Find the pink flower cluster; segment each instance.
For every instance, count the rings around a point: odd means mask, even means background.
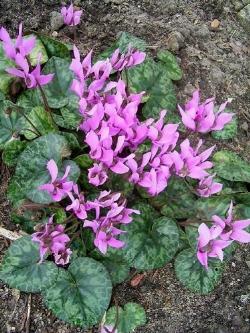
[[[203,104],[200,104],[200,97],[199,90],[196,90],[193,94],[192,99],[185,105],[184,110],[179,106],[178,107],[182,117],[182,121],[186,128],[196,132],[203,133],[207,133],[211,131],[218,131],[223,129],[225,125],[232,121],[233,113],[223,112],[230,101],[231,103],[231,99],[230,99],[224,103],[219,107],[218,112],[215,112],[214,107],[214,98],[210,98],[206,100]]]
[[[24,81],[28,89],[34,88],[48,84],[53,78],[54,74],[49,74],[45,75],[41,74],[41,64],[40,66],[41,55],[38,56],[37,66],[33,70],[31,67],[27,57],[35,47],[36,39],[35,37],[25,38],[22,35],[22,24],[19,25],[19,33],[15,41],[11,39],[9,34],[6,29],[2,27],[0,30],[0,37],[6,57],[14,61],[16,66],[15,68],[9,68],[5,70],[12,76],[18,77],[24,80]]]
[[[120,78],[116,81],[111,80],[110,75],[114,73],[139,64],[143,62],[146,54],[129,48],[127,54],[121,55],[118,48],[113,54],[110,59],[99,61],[92,66],[91,52],[81,61],[79,51],[74,46],[74,57],[70,67],[75,75],[71,88],[79,98],[79,108],[84,120],[78,127],[86,133],[86,142],[90,149],[90,156],[95,162],[94,166],[90,169],[88,175],[90,183],[96,186],[102,185],[108,178],[108,170],[124,176],[132,183],[137,184],[147,190],[150,195],[155,196],[165,189],[171,176],[189,177],[200,180],[200,184],[197,193],[204,197],[219,192],[222,187],[219,183],[215,183],[207,171],[213,164],[207,160],[215,147],[199,152],[202,142],[200,140],[197,148],[192,148],[188,139],[184,140],[180,145],[180,152],[177,144],[179,137],[178,124],[164,124],[165,110],[161,111],[159,120],[149,119],[141,121],[138,116],[138,110],[143,98],[143,92],[137,94],[128,92],[125,82]],[[145,143],[150,143],[148,150],[142,154],[138,152],[139,146]]]
[[[69,263],[70,256],[72,252],[67,246],[67,245],[70,240],[70,238],[65,234],[63,225],[53,224],[53,216],[49,218],[49,222],[39,227],[39,231],[38,231],[32,235],[32,240],[39,243],[40,257],[42,262],[46,254],[54,254],[55,263],[59,265],[65,265]]]
[[[250,243],[250,234],[243,229],[250,226],[250,219],[233,221],[233,202],[231,202],[226,218],[222,218],[216,215],[212,216],[213,224],[210,229],[206,224],[202,223],[198,229],[199,234],[198,241],[197,253],[197,257],[200,263],[208,270],[208,257],[219,258],[222,262],[223,258],[223,250],[230,245],[233,241],[237,241],[241,243]]]
[[[72,3],[69,7],[67,7],[63,6],[61,9],[61,13],[63,17],[64,21],[64,25],[65,24],[69,26],[75,26],[79,24],[80,23],[80,19],[82,14],[82,10],[74,10],[74,7]]]
[[[93,201],[86,201],[83,194],[81,194],[77,185],[67,179],[71,168],[68,166],[63,177],[62,178],[58,177],[58,168],[54,160],[50,160],[47,165],[47,168],[51,177],[51,182],[40,186],[39,189],[48,192],[53,200],[58,202],[67,197],[70,199],[71,203],[66,207],[66,211],[72,212],[76,218],[83,221],[83,226],[91,228],[95,235],[94,245],[104,254],[106,253],[109,246],[116,248],[120,248],[125,244],[116,238],[119,235],[124,232],[118,229],[117,227],[122,224],[129,224],[132,220],[131,214],[139,214],[139,211],[127,208],[126,207],[126,200],[123,200],[120,193],[113,193],[105,191],[101,192],[98,198]],[[36,235],[36,240],[39,239],[43,242],[42,234]],[[95,215],[94,219],[90,219],[90,214],[87,213],[92,213],[91,216]],[[39,249],[43,252],[43,247]]]

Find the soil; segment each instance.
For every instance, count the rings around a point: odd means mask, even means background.
[[[219,104],[229,97],[234,99],[231,107],[240,120],[238,134],[235,139],[217,143],[220,148],[229,148],[249,160],[250,146],[249,134],[250,70],[248,35],[237,20],[237,13],[234,6],[235,1],[219,0],[126,0],[87,0],[74,2],[86,12],[78,31],[78,45],[83,54],[92,48],[96,51],[100,51],[113,42],[121,31],[130,32],[146,40],[153,54],[159,48],[169,48],[176,54],[184,73],[183,79],[176,86],[180,103],[184,102],[196,87],[201,89],[204,99],[215,95]],[[182,287],[175,277],[173,267],[171,263],[162,269],[148,272],[138,287],[132,288],[129,283],[124,283],[116,288],[115,295],[121,305],[131,300],[141,303],[146,309],[148,321],[146,325],[135,332],[140,333],[250,333],[250,281],[249,277],[250,259],[250,246],[244,246],[238,250],[228,265],[221,284],[210,295],[202,296],[191,293]],[[11,289],[0,283],[0,333],[18,332],[31,333],[88,333],[78,328],[73,328],[58,320],[45,308],[39,295],[32,295],[30,319],[29,325],[25,329],[28,295]],[[54,30],[50,20],[50,12],[60,10],[60,1],[48,0],[0,0],[0,24],[14,32],[22,19],[26,30],[42,30],[51,34]],[[8,170],[1,166],[0,206],[0,224],[9,229],[14,228],[9,219],[9,209],[5,194],[8,178]],[[58,37],[66,40],[71,37],[71,30],[63,27],[58,30]],[[1,257],[9,244],[5,239],[0,239],[0,251]],[[211,21],[218,19],[220,24],[218,28],[211,28]]]

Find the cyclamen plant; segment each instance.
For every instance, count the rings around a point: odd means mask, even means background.
[[[177,106],[172,81],[181,79],[181,70],[174,56],[168,51],[159,51],[155,60],[145,53],[147,43],[124,32],[115,44],[95,60],[92,50],[83,58],[76,45],[72,47],[44,35],[23,36],[21,23],[17,39],[12,40],[4,27],[0,31],[0,55],[5,71],[0,73],[0,146],[5,164],[14,168],[8,191],[8,197],[13,207],[11,219],[29,234],[13,242],[6,254],[0,268],[0,278],[11,286],[27,292],[41,292],[47,306],[62,320],[86,328],[100,323],[99,332],[129,333],[146,322],[144,309],[136,303],[128,303],[121,307],[117,303],[109,308],[112,290],[112,286],[129,279],[131,268],[139,271],[159,268],[175,258],[175,269],[177,277],[185,286],[195,292],[208,293],[219,283],[224,266],[223,260],[229,258],[237,243],[249,243],[250,239],[247,229],[250,225],[250,196],[245,185],[250,180],[250,166],[235,154],[227,151],[216,152],[211,159],[216,147],[207,147],[206,140],[209,134],[220,139],[232,138],[237,128],[236,117],[228,108],[230,99],[217,108],[212,97],[200,104],[200,91],[196,90],[184,107]],[[61,12],[66,25],[79,25],[82,11],[74,11],[72,3],[69,8],[64,7]],[[18,83],[21,85],[17,93],[11,88]]]

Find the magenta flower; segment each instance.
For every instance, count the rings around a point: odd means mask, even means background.
[[[111,193],[103,190],[98,198],[93,201],[88,201],[86,206],[88,211],[94,209],[96,214],[95,219],[91,220],[85,220],[84,227],[90,227],[95,234],[94,244],[104,255],[107,251],[108,247],[120,248],[124,246],[124,242],[116,238],[116,237],[125,232],[116,228],[120,224],[126,224],[131,223],[132,219],[131,215],[134,213],[139,215],[139,211],[131,209],[125,207],[127,201],[120,201],[121,193]]]
[[[45,85],[49,83],[53,78],[55,74],[51,74],[43,75],[41,73],[40,58],[39,56],[38,63],[35,69],[30,72],[29,64],[28,63],[27,59],[20,54],[18,53],[15,58],[16,65],[20,68],[9,68],[5,70],[10,74],[10,75],[22,78],[25,82],[26,86],[30,89],[35,88],[39,85]]]
[[[88,175],[89,183],[95,186],[98,186],[104,184],[108,178],[107,174],[102,164],[103,163],[98,164],[94,163],[94,166],[88,170]]]
[[[75,26],[79,24],[80,23],[80,19],[82,14],[82,10],[76,11],[75,12],[74,8],[72,3],[68,8],[64,6],[64,7],[61,8],[61,13],[63,17],[64,21],[65,24],[71,26]]]
[[[205,171],[213,166],[212,162],[207,161],[212,152],[215,147],[214,146],[210,148],[199,154],[198,153],[199,149],[203,143],[201,139],[198,144],[196,149],[192,148],[188,139],[186,139],[180,144],[181,152],[174,151],[171,155],[174,164],[175,170],[177,175],[181,177],[189,177],[195,179],[202,179],[210,175]]]
[[[115,327],[111,325],[103,325],[102,324],[101,329],[99,333],[118,333],[117,329],[114,329]]]
[[[130,47],[129,48],[126,54],[120,54],[120,50],[116,49],[112,55],[110,61],[111,64],[113,69],[117,71],[122,71],[123,69],[132,67],[141,64],[145,59],[146,55],[144,52],[138,51]]]
[[[222,190],[223,186],[221,183],[214,182],[213,179],[215,175],[210,175],[212,176],[209,176],[200,180],[197,190],[197,193],[202,197],[209,197],[214,194],[219,192]]]
[[[182,117],[182,121],[185,126],[190,130],[202,133],[207,133],[211,131],[215,131],[222,130],[226,124],[228,124],[232,119],[234,113],[229,113],[223,112],[228,104],[231,100],[230,99],[226,102],[222,104],[219,108],[218,112],[215,112],[214,107],[214,98],[207,99],[203,104],[199,104],[200,102],[199,90],[196,90],[193,94],[193,98],[186,104],[184,111],[179,105],[178,107]]]
[[[53,217],[54,216],[50,217],[48,222],[40,227],[40,230],[32,235],[32,241],[40,243],[39,244],[40,258],[40,262],[42,262],[46,254],[54,254],[56,264],[65,265],[69,262],[69,260],[71,253],[70,249],[67,249],[67,243],[71,240],[64,232],[64,226],[57,224],[53,226]]]
[[[215,258],[219,258],[222,262],[223,258],[223,249],[229,246],[232,242],[227,240],[218,239],[222,231],[223,230],[219,227],[215,228],[211,228],[209,229],[206,224],[202,223],[199,227],[198,229],[199,235],[198,240],[197,257],[201,265],[205,266],[206,269],[208,269],[208,258],[210,257]]]
[[[58,168],[54,160],[52,158],[47,164],[47,168],[50,174],[51,178],[51,182],[40,186],[39,187],[40,190],[43,190],[48,192],[54,201],[61,201],[65,195],[69,195],[67,194],[72,190],[73,186],[73,182],[71,181],[67,181],[67,178],[70,171],[70,166],[66,167],[65,173],[62,178],[58,178]]]
[[[35,47],[36,39],[35,37],[25,38],[23,38],[22,33],[22,22],[19,26],[19,33],[15,41],[11,39],[9,34],[6,29],[2,27],[0,30],[0,40],[2,41],[5,54],[9,59],[15,60],[17,54],[19,53],[24,57],[30,54],[34,47]]]
[[[250,219],[242,220],[238,220],[234,221],[233,218],[233,203],[232,200],[227,214],[227,218],[224,219],[216,215],[212,216],[212,218],[214,222],[216,227],[218,227],[222,228],[222,232],[220,236],[223,240],[227,241],[228,240],[233,240],[237,241],[241,243],[249,243],[250,241],[250,233],[244,230],[246,227],[250,226]]]
[[[87,218],[87,215],[85,205],[85,199],[83,195],[83,194],[80,193],[77,185],[75,185],[77,184],[73,185],[73,191],[74,195],[70,192],[67,193],[70,198],[72,202],[71,204],[66,207],[66,209],[67,211],[72,210],[78,219],[83,220]]]

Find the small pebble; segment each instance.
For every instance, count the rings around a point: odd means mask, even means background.
[[[218,19],[214,19],[211,23],[211,29],[214,31],[218,30],[218,29],[220,25],[220,21]]]
[[[53,31],[52,33],[52,37],[56,38],[58,36],[58,32],[57,31]]]

